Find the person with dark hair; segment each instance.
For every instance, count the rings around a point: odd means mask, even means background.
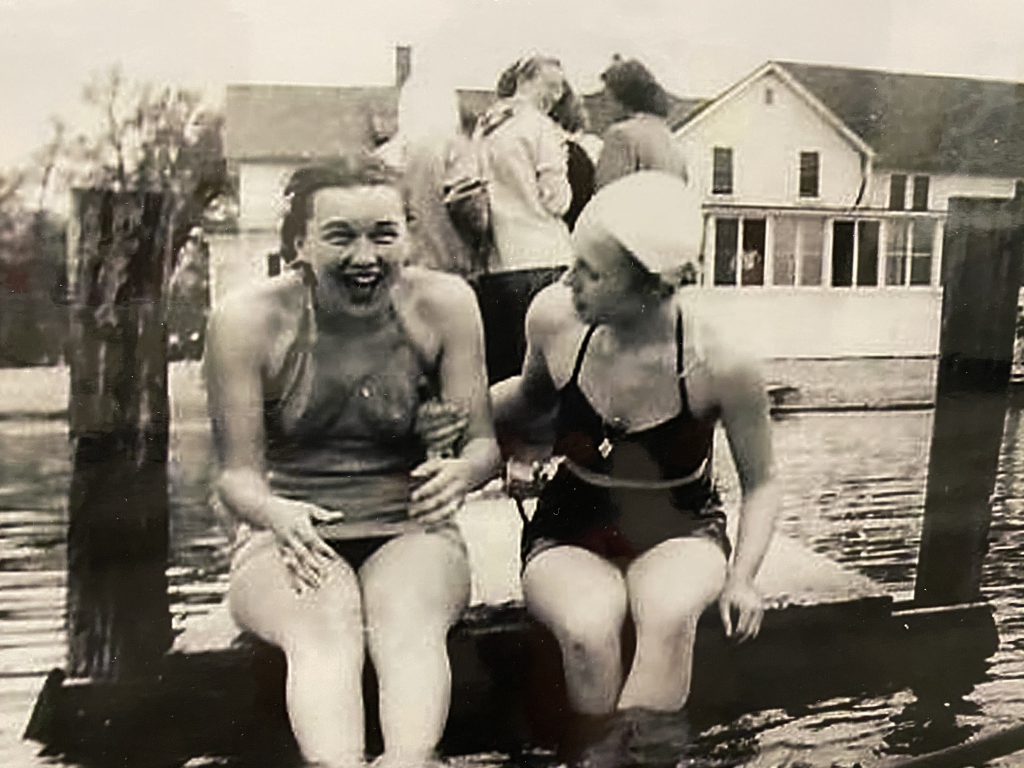
[[[689,694],[697,619],[717,600],[727,635],[743,640],[757,636],[764,611],[753,581],[772,537],[779,501],[774,472],[766,390],[756,363],[717,333],[686,289],[676,289],[687,265],[696,261],[700,248],[699,200],[677,176],[642,170],[600,189],[582,213],[573,235],[575,262],[566,279],[540,292],[526,316],[527,351],[520,375],[492,386],[495,417],[500,433],[533,423],[554,408],[554,454],[543,471],[526,474],[549,478],[522,536],[523,590],[528,611],[551,630],[561,648],[570,704],[577,715],[562,746],[566,757],[578,758],[584,743],[609,728],[584,754],[583,765],[610,756],[609,766],[625,764],[614,752],[647,718],[677,717]],[[722,424],[739,476],[742,493],[735,553],[726,534],[726,518],[713,476],[712,453],[717,424]],[[631,664],[623,675],[621,633],[627,615],[636,627],[636,645]]]
[[[206,352],[210,410],[220,462],[214,502],[233,523],[235,545],[227,597],[232,615],[241,626],[282,649],[287,660],[287,708],[294,734],[305,760],[323,766],[361,766],[365,760],[361,682],[366,649],[379,680],[381,725],[386,749],[378,766],[421,766],[432,757],[447,716],[451,690],[445,635],[468,601],[470,586],[466,549],[452,517],[468,491],[493,476],[498,458],[489,412],[480,317],[472,290],[457,276],[406,264],[406,215],[396,178],[375,164],[361,160],[346,167],[316,167],[298,170],[287,185],[288,209],[281,226],[281,252],[288,264],[282,275],[227,297],[211,318]]]
[[[482,116],[477,129],[477,139],[481,142],[490,206],[492,233],[496,253],[490,271],[566,265],[570,257],[568,230],[562,219],[571,201],[563,133],[548,114],[562,96],[565,80],[559,61],[550,57],[534,56],[517,62],[501,74],[496,89],[500,99]]]
[[[562,96],[551,109],[550,116],[566,133],[567,175],[571,190],[571,202],[563,218],[570,230],[574,229],[575,223],[584,207],[595,192],[595,164],[578,140],[589,124],[587,114],[582,98],[573,90],[569,84],[565,83]]]
[[[647,67],[635,59],[625,60],[616,57],[602,75],[606,90],[619,107],[621,119],[607,129],[596,171],[596,186],[600,188],[620,177],[641,170],[660,170],[687,180],[685,161],[666,120],[669,110],[668,95]]]

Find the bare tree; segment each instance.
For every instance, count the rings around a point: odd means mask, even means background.
[[[73,185],[111,188],[117,190],[157,191],[171,193],[175,202],[172,224],[173,252],[177,252],[185,242],[190,228],[201,221],[204,212],[213,201],[231,190],[223,153],[222,116],[204,106],[200,93],[188,89],[129,82],[118,66],[93,77],[83,90],[84,101],[98,112],[102,129],[92,134],[80,133],[69,142],[62,137],[68,162],[68,178]]]

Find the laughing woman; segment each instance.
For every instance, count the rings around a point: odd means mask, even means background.
[[[753,581],[772,534],[777,506],[765,389],[755,365],[715,337],[676,278],[697,255],[701,238],[684,214],[698,209],[682,180],[660,172],[642,171],[620,179],[598,192],[581,214],[572,238],[576,261],[567,278],[538,294],[527,315],[527,352],[521,375],[497,384],[492,390],[498,426],[524,424],[537,414],[556,408],[554,453],[560,462],[523,534],[523,589],[528,610],[554,633],[561,647],[570,701],[586,731],[599,726],[614,709],[675,712],[688,697],[696,623],[705,608],[717,600],[727,633],[744,640],[758,634],[763,609]],[[724,427],[740,479],[742,498],[735,555],[726,535],[726,519],[711,475],[712,440],[719,420]],[[636,651],[626,675],[621,668],[620,633],[627,614],[637,630]]]
[[[343,169],[323,167],[298,170],[288,185],[289,208],[282,226],[282,252],[293,259],[285,275],[230,297],[212,318],[207,351],[211,412],[221,463],[216,495],[238,524],[237,549],[231,568],[229,604],[237,623],[284,650],[287,662],[287,706],[292,728],[304,757],[317,765],[356,766],[365,760],[361,683],[365,646],[378,676],[385,751],[380,765],[414,767],[430,759],[446,720],[451,689],[445,635],[469,598],[469,574],[465,547],[451,518],[468,491],[491,476],[498,458],[488,407],[481,324],[472,290],[456,276],[406,266],[406,224],[402,197],[392,178],[364,161]],[[463,435],[457,457],[426,456],[426,446],[454,433]],[[439,400],[465,416],[443,424],[425,416]]]

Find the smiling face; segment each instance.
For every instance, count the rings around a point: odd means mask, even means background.
[[[352,315],[369,315],[381,310],[389,302],[389,290],[397,278],[405,253],[405,211],[399,191],[394,186],[374,185],[347,187],[329,187],[318,190],[312,197],[305,235],[296,239],[297,256],[310,265],[317,279],[317,298],[320,309],[328,313],[340,312]]]

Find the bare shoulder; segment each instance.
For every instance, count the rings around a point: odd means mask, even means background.
[[[268,351],[272,345],[267,341],[281,336],[297,317],[302,303],[303,294],[306,289],[298,277],[291,274],[241,287],[227,295],[211,312],[209,323],[208,346],[216,353],[230,352],[230,358],[242,354],[254,354],[262,350]]]
[[[479,315],[476,295],[471,286],[460,276],[417,266],[410,266],[403,269],[402,281],[419,315],[425,319],[442,323],[466,321]]]
[[[564,282],[558,281],[541,290],[535,297],[527,310],[526,321],[527,334],[532,338],[552,336],[581,326],[573,305],[571,289]]]
[[[723,327],[720,321],[709,313],[692,293],[683,291],[677,301],[683,319],[687,370],[705,380],[712,399],[723,405],[737,399],[760,398],[764,389],[761,359],[734,329]]]

